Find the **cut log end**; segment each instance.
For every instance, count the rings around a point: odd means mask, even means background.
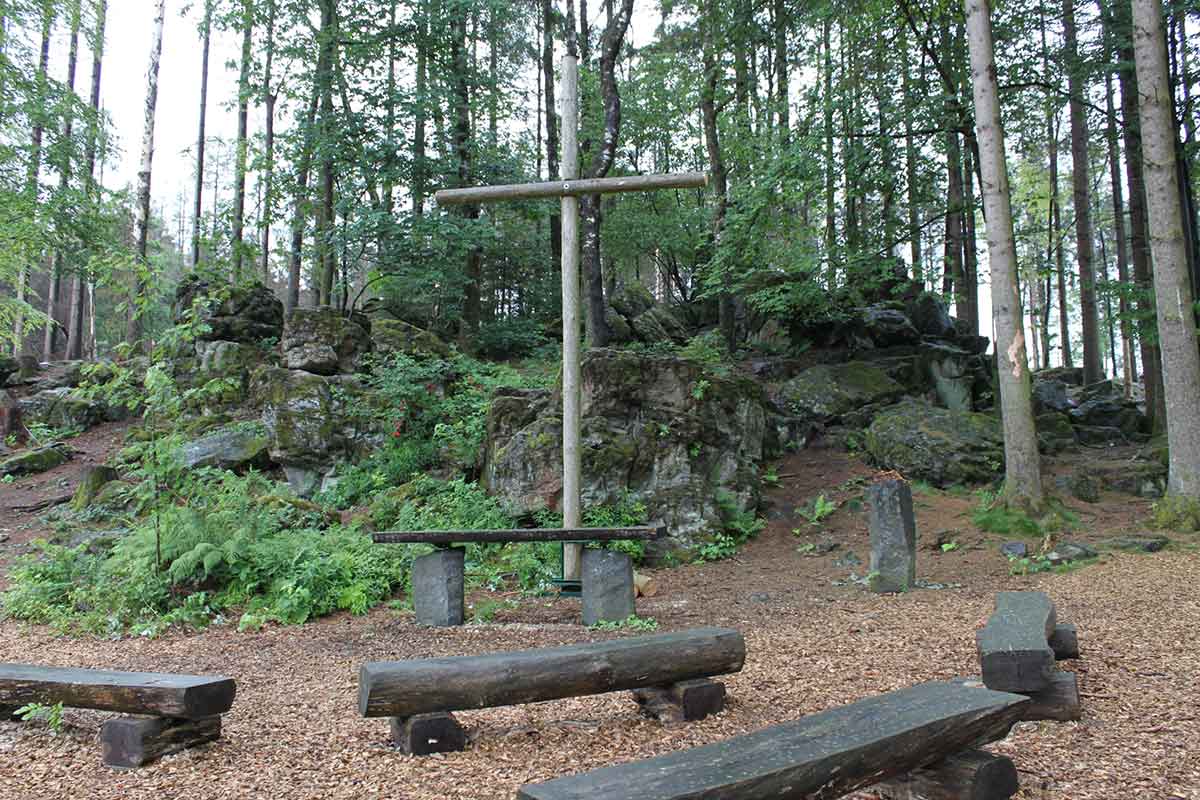
[[[221,716],[212,716],[207,718],[192,720],[165,717],[153,718],[124,717],[106,721],[101,730],[103,764],[118,769],[129,769],[144,766],[164,756],[219,739],[221,735]]]
[[[1022,714],[1022,720],[1027,721],[1047,720],[1062,721],[1075,721],[1080,719],[1082,715],[1077,676],[1074,672],[1059,671],[1055,673],[1048,687],[1041,691],[1027,694],[1031,701]]]
[[[635,587],[637,596],[642,597],[653,597],[657,595],[659,590],[657,582],[651,576],[635,573],[634,578]]]
[[[1011,759],[979,750],[968,750],[950,756],[939,762],[897,777],[873,787],[874,791],[886,800],[985,800],[1009,800],[1019,789],[1018,773]]]
[[[1078,659],[1080,656],[1077,627],[1072,624],[1058,624],[1049,640],[1049,644],[1055,655],[1056,660],[1065,660]]]
[[[667,687],[653,687],[635,690],[633,695],[643,714],[665,723],[689,722],[703,719],[724,709],[726,693],[724,682],[700,679],[685,681]]]

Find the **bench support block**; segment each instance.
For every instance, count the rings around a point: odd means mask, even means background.
[[[464,620],[464,550],[460,548],[439,549],[432,553],[416,558],[413,563],[411,577],[413,605],[418,625],[441,627],[462,625]]]
[[[17,705],[0,705],[0,721],[10,720],[13,721],[20,721],[15,712],[21,707]]]
[[[642,713],[665,723],[697,721],[724,710],[726,692],[724,683],[705,679],[682,681],[669,686],[638,689],[633,691],[634,698],[641,708]]]
[[[1080,657],[1077,627],[1073,624],[1058,624],[1049,640],[1049,644],[1054,653],[1056,660],[1078,659]]]
[[[585,549],[582,558],[582,610],[583,624],[589,626],[602,622],[620,622],[635,614],[635,590],[632,561],[628,555],[616,551]]]
[[[1022,716],[1023,721],[1047,720],[1066,721],[1075,721],[1081,719],[1081,707],[1076,673],[1064,671],[1055,673],[1049,686],[1041,691],[1028,694],[1032,702],[1025,710]]]
[[[126,769],[139,767],[150,763],[163,756],[219,739],[221,734],[221,716],[212,716],[194,720],[165,717],[122,717],[105,722],[100,733],[104,765]]]
[[[923,800],[1009,800],[1019,789],[1018,773],[1011,759],[979,750],[968,750],[953,755],[934,764],[891,779],[871,788],[886,800],[912,800],[917,797]]]
[[[409,755],[420,756],[436,753],[461,751],[465,749],[467,741],[466,732],[451,713],[426,713],[404,718],[394,717],[390,719],[393,742],[402,752]]]

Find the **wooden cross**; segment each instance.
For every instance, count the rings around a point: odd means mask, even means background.
[[[562,139],[561,180],[548,182],[459,188],[437,191],[434,198],[440,206],[518,199],[561,198],[563,369],[563,496],[562,505],[564,528],[572,529],[581,527],[581,392],[578,197],[582,195],[603,194],[674,188],[699,188],[707,185],[708,179],[705,173],[683,173],[578,180],[578,66],[576,57],[569,53],[563,57],[562,102]],[[581,544],[568,543],[563,548],[563,579],[573,581],[580,580]]]

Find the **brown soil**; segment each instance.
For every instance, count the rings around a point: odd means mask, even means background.
[[[0,798],[134,798],[512,798],[519,785],[717,740],[916,682],[977,673],[973,631],[988,615],[996,589],[1044,589],[1056,601],[1060,619],[1079,626],[1082,659],[1063,664],[1080,675],[1085,718],[1077,723],[1023,723],[991,749],[1014,758],[1026,800],[1200,799],[1200,747],[1197,743],[1200,675],[1194,655],[1200,645],[1200,561],[1194,537],[1177,536],[1174,548],[1156,555],[1104,555],[1099,562],[1068,573],[1013,577],[996,547],[1005,538],[978,531],[969,519],[976,497],[920,491],[915,499],[921,541],[919,578],[957,588],[917,589],[902,595],[876,597],[845,578],[868,567],[837,565],[850,553],[867,561],[865,512],[856,500],[875,471],[840,450],[814,448],[789,456],[778,468],[782,485],[769,491],[769,528],[731,560],[656,572],[660,594],[639,600],[638,613],[667,630],[708,624],[737,627],[747,636],[748,656],[745,671],[730,677],[727,711],[696,724],[667,726],[641,718],[626,692],[459,714],[472,742],[463,753],[412,759],[388,747],[386,722],[360,719],[356,712],[356,674],[362,661],[466,654],[553,645],[624,635],[590,630],[580,626],[578,601],[531,597],[497,613],[492,623],[451,629],[421,629],[407,615],[382,607],[363,617],[339,615],[303,626],[239,633],[232,624],[150,640],[61,638],[44,628],[0,622],[0,660],[122,669],[226,674],[238,679],[239,693],[220,742],[123,774],[102,767],[96,733],[107,714],[69,709],[58,737],[34,724],[0,723]],[[1147,502],[1107,493],[1097,505],[1069,502],[1082,521],[1066,538],[1085,542],[1142,530]],[[39,493],[69,492],[84,457],[59,470],[3,487],[3,506],[27,503]],[[1057,474],[1129,453],[1086,451],[1047,465],[1050,481]],[[822,493],[842,507],[815,527],[794,511]],[[120,433],[107,426],[73,442],[97,459]],[[21,515],[2,523],[20,542],[37,531],[37,520]],[[825,539],[839,546],[832,553],[807,557],[796,548]],[[928,546],[939,538],[959,545],[949,552]]]

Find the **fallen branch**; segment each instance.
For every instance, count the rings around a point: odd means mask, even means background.
[[[50,507],[57,506],[69,502],[72,498],[73,494],[66,494],[49,498],[33,503],[25,505],[15,505],[10,507],[11,511],[26,513],[40,511]]]

